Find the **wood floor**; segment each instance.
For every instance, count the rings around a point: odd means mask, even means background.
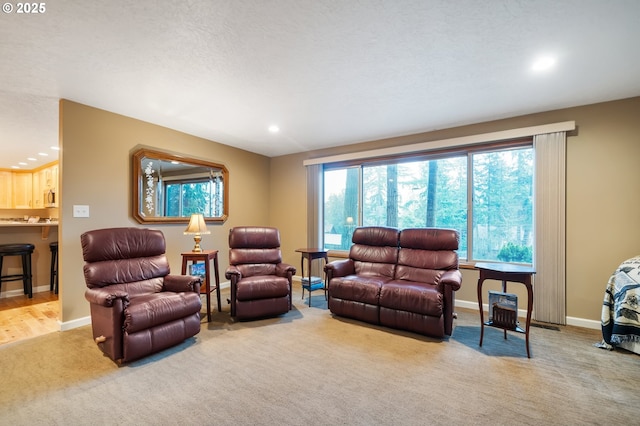
[[[52,292],[45,292],[33,293],[33,298],[31,299],[24,295],[0,299],[0,345],[30,338],[52,332],[59,331],[60,327],[58,321],[59,307],[58,296]]]

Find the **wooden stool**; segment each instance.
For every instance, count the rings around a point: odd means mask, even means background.
[[[49,244],[51,254],[50,277],[50,291],[54,291],[55,294],[58,294],[58,242],[53,242]]]
[[[33,244],[2,244],[0,247],[0,287],[2,282],[21,280],[23,281],[24,294],[27,294],[29,298],[32,298],[32,281],[31,256],[35,247]],[[1,275],[2,271],[3,261],[5,256],[21,256],[22,264],[22,274],[15,274]]]

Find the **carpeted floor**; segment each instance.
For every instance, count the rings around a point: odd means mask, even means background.
[[[233,323],[229,318],[227,305],[208,323],[204,322],[199,335],[174,348],[128,365],[118,366],[101,354],[92,341],[89,326],[0,346],[0,424],[129,425],[324,425],[529,424],[533,425],[616,424],[638,424],[640,416],[640,356],[622,350],[610,352],[591,346],[601,338],[597,331],[564,326],[557,330],[534,327],[531,331],[532,359],[527,359],[523,335],[510,333],[505,341],[500,330],[486,328],[483,348],[478,347],[479,319],[477,312],[460,309],[452,337],[443,341],[332,317],[320,292],[314,292],[310,308],[297,287],[294,293],[294,309],[285,316],[259,321]]]

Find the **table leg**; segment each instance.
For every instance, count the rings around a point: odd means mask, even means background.
[[[221,295],[220,282],[219,273],[218,262],[217,253],[214,259],[214,271],[216,283],[216,292],[217,300],[218,312],[221,312]]]
[[[304,279],[303,281],[304,275],[304,260],[305,256],[304,253],[302,253],[301,258],[301,275],[302,279],[301,280],[302,294],[301,299],[304,299]]]
[[[484,280],[481,276],[478,281],[477,288],[477,294],[479,306],[480,320],[481,328],[479,345],[480,347],[482,346],[484,330],[484,315],[482,299],[482,285]]]
[[[531,318],[532,314],[533,302],[533,291],[531,282],[529,278],[525,284],[527,288],[528,300],[527,308],[526,329],[525,335],[526,337],[526,346],[527,354],[528,358],[531,358],[530,354],[529,337]]]
[[[212,318],[211,311],[211,292],[210,267],[210,263],[208,259],[205,262],[205,290],[206,294],[207,316],[207,322],[211,322]]]
[[[324,285],[325,301],[328,301],[328,284],[326,275],[324,272],[324,266],[326,266],[328,262],[328,261],[327,257],[323,257],[324,261],[323,268],[322,272],[324,276]]]
[[[311,299],[312,289],[311,284],[312,286],[311,275],[312,257],[310,254],[308,258],[308,276],[309,280],[308,283],[309,287],[308,296],[308,306],[311,307]]]
[[[503,280],[502,283],[502,292],[505,293],[507,292],[507,281]],[[507,337],[507,332],[506,328],[502,331],[504,331],[504,338],[506,341]],[[516,314],[516,319],[517,317],[517,312]],[[517,321],[517,319],[515,320]],[[517,322],[515,323],[517,324]]]

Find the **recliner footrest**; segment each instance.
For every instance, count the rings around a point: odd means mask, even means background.
[[[201,301],[199,295],[195,293],[179,293],[162,292],[143,295],[131,299],[129,306],[124,311],[125,316],[124,327],[125,331],[130,334],[178,319],[200,311],[201,307]]]

